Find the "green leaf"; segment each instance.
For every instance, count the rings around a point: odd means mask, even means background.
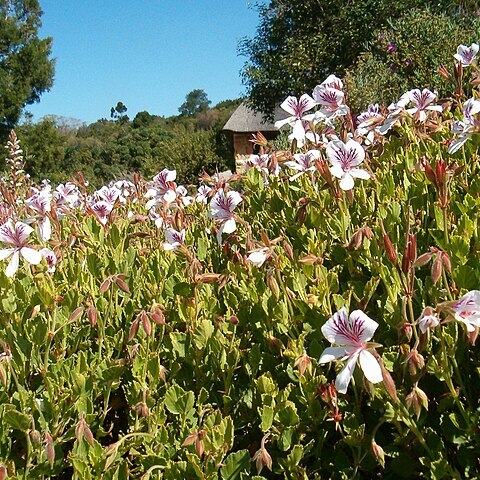
[[[185,333],[181,332],[172,332],[171,334],[170,332],[170,337],[172,344],[173,348],[177,354],[179,358],[184,358],[186,353],[186,349],[187,337]]]
[[[259,414],[261,418],[261,429],[263,432],[267,432],[271,427],[273,423],[274,414],[274,410],[272,406],[265,405],[260,409],[259,410]]]
[[[193,408],[195,399],[194,394],[192,391],[185,392],[182,388],[177,385],[172,385],[167,391],[164,398],[164,404],[168,411],[173,414],[186,416]]]
[[[285,426],[293,426],[299,423],[299,417],[294,403],[289,401],[286,407],[279,410],[277,414],[278,421]]]
[[[14,429],[19,430],[23,432],[27,432],[30,428],[31,421],[29,416],[16,410],[7,410],[3,416],[3,420]]]
[[[226,458],[224,466],[220,470],[222,480],[241,480],[241,474],[243,473],[248,474],[250,470],[250,455],[248,450],[241,450],[231,454]]]
[[[200,350],[204,349],[207,345],[208,341],[212,335],[214,330],[214,326],[210,320],[204,319],[200,323],[195,330],[193,334],[193,342],[198,349]]]

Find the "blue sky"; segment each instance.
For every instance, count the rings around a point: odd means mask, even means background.
[[[88,123],[110,115],[110,108],[121,100],[128,108],[128,114],[132,119],[138,111],[148,110],[151,114],[168,116],[178,114],[178,108],[183,102],[187,93],[196,88],[204,89],[212,103],[239,97],[244,91],[239,73],[246,59],[238,55],[238,42],[245,37],[253,37],[259,20],[258,13],[246,0],[40,0],[43,11],[41,37],[53,36],[53,56],[56,60],[56,72],[53,88],[42,95],[40,103],[27,106],[36,121],[45,115],[52,114],[75,118]]]

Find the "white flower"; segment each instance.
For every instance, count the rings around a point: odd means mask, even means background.
[[[298,99],[293,96],[289,96],[281,105],[282,109],[291,115],[291,116],[279,121],[275,122],[275,127],[278,129],[287,124],[293,128],[292,137],[296,140],[299,147],[303,146],[305,139],[305,132],[308,122],[314,119],[315,114],[304,115],[305,113],[313,108],[317,104],[309,95],[305,94]]]
[[[330,170],[332,175],[340,179],[340,188],[344,190],[351,190],[354,185],[354,178],[369,179],[370,175],[367,171],[356,167],[362,163],[365,158],[365,152],[362,146],[357,142],[353,140],[348,140],[346,144],[339,140],[335,140],[328,143],[326,150],[327,156],[331,164]]]
[[[320,157],[320,152],[317,150],[311,150],[305,153],[294,154],[294,161],[286,161],[284,165],[300,172],[290,177],[290,182],[307,172],[315,170],[315,166],[314,162]]]
[[[437,95],[427,89],[423,89],[421,92],[419,89],[413,89],[406,93],[410,102],[415,106],[406,110],[408,114],[414,115],[420,122],[425,123],[427,116],[425,111],[433,111],[442,112],[443,110],[442,105],[430,105],[437,99]]]
[[[271,251],[269,247],[265,247],[255,250],[253,250],[247,258],[247,261],[260,268],[270,255]]]
[[[225,194],[223,188],[219,188],[215,194],[210,203],[209,217],[214,218],[217,222],[221,222],[222,224],[217,235],[218,244],[221,244],[222,240],[222,233],[233,233],[236,229],[236,223],[234,217],[233,211],[242,200],[242,199],[239,193],[235,191],[230,191]]]
[[[370,382],[375,383],[381,382],[383,379],[381,368],[377,360],[372,353],[368,350],[370,347],[368,343],[379,325],[360,310],[356,310],[351,313],[349,319],[346,308],[342,308],[339,312],[335,313],[323,326],[321,330],[326,339],[331,343],[339,346],[326,348],[323,352],[319,360],[319,365],[339,359],[348,361],[337,377],[334,385],[339,393],[346,393],[349,384],[353,374],[356,363],[358,362],[365,376]]]
[[[474,327],[480,327],[480,291],[474,290],[469,292],[462,297],[451,307],[453,311],[453,315],[455,319],[465,324],[468,332],[476,331]]]
[[[211,189],[210,187],[205,185],[202,185],[198,187],[197,194],[194,201],[206,204],[207,202],[209,192],[210,194]]]
[[[171,251],[175,250],[184,245],[185,237],[185,229],[183,229],[179,232],[173,228],[169,228],[165,230],[165,235],[167,242],[163,243],[164,250]]]
[[[480,101],[470,97],[465,103],[463,107],[463,120],[453,121],[451,129],[452,133],[459,135],[458,139],[452,142],[448,150],[448,153],[452,154],[459,150],[470,137],[474,133],[480,128],[480,123],[477,117],[480,112]]]
[[[51,273],[55,272],[57,260],[55,253],[51,250],[47,248],[42,248],[40,251],[41,256],[45,259],[49,268],[48,267],[47,273]]]
[[[420,330],[423,334],[429,329],[432,329],[439,325],[439,319],[437,315],[436,315],[431,307],[426,307],[423,311],[419,319],[418,318],[418,323]]]
[[[476,58],[479,50],[479,46],[477,43],[473,43],[468,47],[462,44],[457,47],[457,53],[453,57],[460,62],[463,67],[470,66]]]
[[[14,226],[13,221],[10,220],[0,227],[0,241],[12,247],[10,248],[0,250],[0,260],[4,260],[11,257],[11,259],[5,273],[7,277],[12,277],[18,269],[20,255],[30,264],[36,265],[40,263],[42,258],[41,253],[27,246],[27,240],[29,236],[33,231],[33,228],[25,223],[17,221]]]

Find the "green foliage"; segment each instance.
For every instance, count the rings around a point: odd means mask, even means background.
[[[196,89],[189,92],[186,96],[185,101],[178,109],[181,115],[186,116],[192,116],[203,111],[208,110],[209,106],[211,102],[208,97],[205,91],[200,89]]]
[[[439,73],[439,67],[451,64],[452,54],[460,43],[469,45],[478,39],[480,32],[478,20],[467,20],[467,18],[451,16],[428,9],[413,9],[397,19],[389,21],[387,25],[375,34],[375,40],[367,43],[366,48],[367,52],[360,56],[355,66],[347,72],[345,79],[349,95],[349,105],[353,111],[360,112],[371,103],[382,102],[388,104],[396,100],[405,92],[413,88],[424,87],[438,91],[441,97],[447,97],[453,93],[451,86]],[[388,45],[395,46],[396,50],[391,52],[387,51]]]
[[[403,20],[393,28],[414,34],[415,41],[425,40],[427,45],[436,45],[436,50],[443,48],[441,59],[451,50],[453,39],[448,40],[449,49],[442,42],[449,31],[454,30],[456,40],[464,14],[471,18],[476,12],[474,5],[460,7],[456,2],[447,1],[433,2],[426,0],[404,0],[393,2],[389,0],[320,1],[316,0],[272,0],[257,5],[261,19],[254,39],[245,39],[240,45],[240,53],[248,58],[242,73],[250,103],[258,110],[268,113],[289,94],[299,96],[305,92],[310,91],[331,72],[341,77],[357,62],[369,42],[375,41],[377,32],[385,28],[396,19],[403,16]],[[408,13],[414,8],[420,11],[431,6],[433,16],[442,12],[450,18],[451,27],[445,28],[441,14],[436,21],[441,23],[442,30],[438,39],[432,23],[433,32],[419,33],[424,26],[417,27],[417,19]],[[361,64],[357,82],[359,94],[367,83],[363,73],[367,69],[372,72],[367,81],[375,81],[374,74],[380,72],[366,57],[367,65]],[[417,42],[416,52],[419,58],[423,54],[428,64],[434,63],[432,59],[438,51],[429,52],[427,48],[421,49]],[[416,69],[424,74],[430,72],[417,65]],[[388,70],[381,72],[381,80],[388,77]],[[383,81],[375,92],[387,84]],[[402,44],[408,44],[409,38],[405,37]],[[410,83],[410,88],[418,86]],[[404,48],[404,52],[413,50]]]
[[[52,87],[54,73],[54,60],[50,59],[52,38],[39,39],[38,33],[41,23],[40,19],[42,12],[38,0],[0,0],[0,137],[5,140],[10,128],[18,122],[24,106],[39,101],[41,94]]]
[[[165,166],[177,170],[178,178],[187,183],[196,181],[198,175],[204,171],[214,172],[233,168],[233,149],[226,137],[221,133],[221,129],[236,106],[237,101],[227,101],[212,109],[198,113],[192,117],[172,117],[167,119],[152,115],[147,112],[139,112],[131,123],[125,113],[124,106],[118,106],[122,113],[116,112],[117,117],[115,121],[101,120],[89,125],[80,126],[60,118],[48,117],[37,123],[27,123],[18,128],[26,158],[26,170],[37,183],[47,177],[55,183],[63,182],[66,177],[72,177],[81,171],[86,179],[93,185],[101,185],[115,179],[129,177],[135,172],[139,172],[146,176],[152,176]]]

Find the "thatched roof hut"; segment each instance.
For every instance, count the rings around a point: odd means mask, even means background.
[[[235,158],[247,157],[253,153],[253,144],[249,141],[254,133],[260,132],[268,139],[272,139],[276,137],[279,131],[273,126],[275,121],[285,118],[289,115],[278,106],[274,113],[274,121],[269,122],[264,119],[262,113],[257,112],[252,109],[242,102],[231,116],[223,128],[226,133],[232,135],[235,155]]]

